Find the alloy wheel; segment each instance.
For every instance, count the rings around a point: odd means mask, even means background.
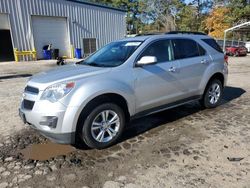
[[[220,98],[221,94],[221,89],[219,84],[217,83],[213,83],[215,84],[212,84],[209,90],[209,96],[208,94],[209,100],[209,102],[214,105],[215,104],[217,103]]]
[[[111,141],[114,137],[118,134],[120,126],[120,119],[117,113],[111,110],[105,110],[101,112],[94,118],[94,119],[91,126],[91,134],[94,139],[98,142],[103,143]]]

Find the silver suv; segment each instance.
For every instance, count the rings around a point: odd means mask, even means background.
[[[105,46],[85,60],[80,62],[34,75],[26,85],[19,113],[23,121],[39,131],[44,136],[58,143],[72,144],[81,142],[86,144],[90,147],[99,149],[107,147],[115,143],[121,135],[127,122],[132,118],[140,117],[184,104],[198,99],[205,108],[213,108],[219,105],[227,79],[228,70],[226,60],[223,53],[218,45],[213,39],[206,35],[198,33],[168,33],[170,34],[140,36],[118,40]]]

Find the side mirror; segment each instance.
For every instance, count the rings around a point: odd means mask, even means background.
[[[138,66],[150,65],[158,63],[157,62],[157,58],[154,56],[144,56],[135,64]]]

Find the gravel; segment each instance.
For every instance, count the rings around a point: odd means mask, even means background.
[[[1,183],[0,184],[0,188],[7,188],[9,184],[7,183],[9,182],[3,182]]]
[[[68,181],[72,181],[76,180],[76,175],[74,174],[68,174],[63,176],[63,181],[68,182]]]
[[[120,183],[125,183],[127,179],[126,176],[119,176],[117,179],[117,181],[122,182]]]
[[[4,172],[6,169],[7,168],[1,167],[0,168],[0,173]]]
[[[6,157],[4,161],[6,162],[10,162],[14,160],[14,158],[12,157],[7,157],[7,159]]]
[[[120,188],[121,186],[121,184],[117,182],[113,181],[108,181],[104,183],[103,188]]]
[[[127,184],[123,187],[126,188],[143,188],[141,186],[131,183]]]
[[[4,171],[1,175],[4,177],[6,177],[10,175],[11,173],[8,171]]]
[[[56,180],[56,176],[52,176],[54,175],[50,176],[47,176],[46,180],[47,179],[49,181],[55,181]]]

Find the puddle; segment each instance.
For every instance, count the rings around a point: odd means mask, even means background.
[[[69,145],[65,145],[53,143],[51,142],[46,142],[48,143],[40,144],[34,144],[20,151],[20,153],[22,153],[24,157],[24,159],[28,160],[28,159],[44,161],[44,160],[48,160],[55,157],[62,155],[66,155],[76,150],[75,148]]]

